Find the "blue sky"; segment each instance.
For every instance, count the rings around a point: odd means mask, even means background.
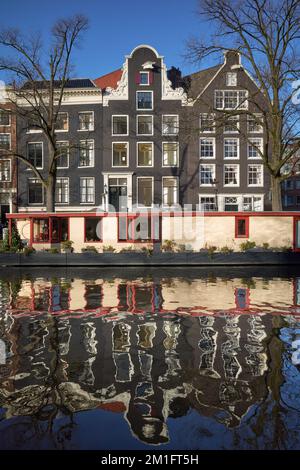
[[[1,6],[0,28],[5,27],[16,27],[26,32],[42,31],[47,39],[47,34],[56,19],[78,13],[84,13],[90,20],[90,27],[79,50],[74,54],[75,70],[74,75],[80,77],[86,76],[95,78],[118,68],[123,64],[125,55],[130,53],[133,48],[140,44],[149,44],[156,48],[164,57],[168,67],[173,65],[181,68],[184,73],[190,73],[198,69],[196,65],[187,63],[183,57],[186,40],[192,35],[207,35],[208,25],[202,22],[196,13],[197,5],[197,0],[152,0],[148,2],[142,2],[138,0],[52,0],[44,2],[40,0],[6,0]]]

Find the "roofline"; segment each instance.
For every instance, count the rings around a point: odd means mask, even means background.
[[[157,50],[156,49],[149,45],[145,44],[140,44],[133,49],[130,54],[125,56],[126,59],[132,58],[133,54],[139,49],[143,48],[147,48],[151,50],[155,54],[157,58],[162,59],[165,57],[161,55],[157,52]]]

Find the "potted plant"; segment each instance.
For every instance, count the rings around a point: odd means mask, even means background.
[[[96,247],[95,246],[87,245],[87,246],[81,249],[82,253],[88,252],[93,253],[98,253],[98,251]]]
[[[75,243],[74,242],[70,240],[66,240],[66,241],[61,242],[61,248],[63,252],[68,253],[74,252],[73,251],[73,247],[71,246]]]
[[[111,253],[115,252],[115,248],[113,246],[109,245],[104,245],[102,248],[103,253],[107,252],[111,252]]]

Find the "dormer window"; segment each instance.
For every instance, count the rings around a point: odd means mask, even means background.
[[[237,73],[233,72],[228,72],[226,75],[226,86],[237,86]]]
[[[139,83],[141,85],[149,85],[150,81],[149,80],[149,72],[145,71],[139,73],[139,80],[140,78]]]

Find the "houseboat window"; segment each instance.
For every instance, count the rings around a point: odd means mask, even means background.
[[[33,242],[49,242],[49,219],[34,219],[33,222]]]
[[[248,238],[249,236],[249,219],[247,218],[240,217],[236,217],[235,222],[235,237],[238,238]]]
[[[85,241],[88,242],[98,242],[102,240],[102,218],[96,217],[87,217],[85,220]]]

